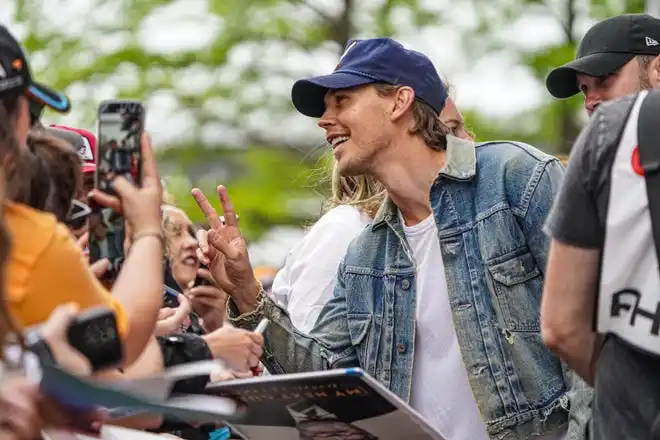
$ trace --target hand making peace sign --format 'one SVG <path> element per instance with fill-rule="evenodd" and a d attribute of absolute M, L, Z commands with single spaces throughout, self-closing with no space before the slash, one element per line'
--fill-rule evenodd
<path fill-rule="evenodd" d="M 202 192 L 196 188 L 192 190 L 192 194 L 205 216 L 210 228 L 208 232 L 202 231 L 198 235 L 201 252 L 207 261 L 212 275 L 220 287 L 231 296 L 241 313 L 252 311 L 256 307 L 257 297 L 260 290 L 260 286 L 254 275 L 249 259 L 246 243 L 238 226 L 238 219 L 226 189 L 224 186 L 218 186 L 217 190 L 224 216 L 224 221 L 220 219 L 219 215 Z"/>

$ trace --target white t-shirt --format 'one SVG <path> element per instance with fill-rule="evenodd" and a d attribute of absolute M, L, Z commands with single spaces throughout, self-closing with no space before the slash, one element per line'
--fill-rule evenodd
<path fill-rule="evenodd" d="M 459 347 L 450 306 L 444 268 L 435 220 L 433 214 L 415 226 L 407 226 L 400 215 L 401 222 L 416 265 L 417 292 L 415 353 L 410 404 L 437 430 L 448 440 L 488 440 L 488 436 L 471 389 Z M 534 438 L 538 440 L 558 440 L 566 438 L 567 424 L 552 432 Z"/>
<path fill-rule="evenodd" d="M 454 327 L 437 230 L 433 215 L 414 226 L 406 226 L 402 219 L 405 234 L 416 265 L 416 294 L 417 298 L 415 348 L 410 405 L 417 411 L 437 430 L 448 440 L 488 440 L 488 436 L 469 383 Z"/>
<path fill-rule="evenodd" d="M 307 334 L 313 327 L 324 305 L 332 298 L 335 286 L 338 267 L 345 255 L 349 244 L 364 228 L 372 219 L 355 207 L 344 205 L 333 208 L 321 217 L 312 227 L 300 243 L 294 247 L 287 257 L 285 265 L 276 275 L 272 288 L 272 293 L 275 298 L 286 306 L 294 326 Z"/>

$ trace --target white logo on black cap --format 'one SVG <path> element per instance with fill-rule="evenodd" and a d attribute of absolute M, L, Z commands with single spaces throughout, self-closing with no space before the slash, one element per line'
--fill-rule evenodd
<path fill-rule="evenodd" d="M 7 74 L 5 70 L 2 65 L 1 63 L 0 65 L 0 79 L 3 79 L 7 77 Z"/>
<path fill-rule="evenodd" d="M 649 37 L 645 37 L 646 46 L 656 46 L 659 44 L 657 40 L 654 39 Z"/>

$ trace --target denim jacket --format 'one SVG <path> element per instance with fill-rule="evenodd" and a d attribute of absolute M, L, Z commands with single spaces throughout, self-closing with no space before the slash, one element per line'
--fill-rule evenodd
<path fill-rule="evenodd" d="M 490 142 L 468 147 L 461 145 L 448 150 L 446 164 L 431 187 L 430 200 L 437 227 L 454 324 L 470 385 L 491 439 L 527 440 L 569 423 L 569 439 L 582 439 L 586 422 L 590 414 L 591 390 L 543 345 L 540 330 L 540 306 L 549 240 L 541 229 L 563 177 L 563 168 L 557 159 L 524 144 L 509 142 Z M 395 206 L 389 199 L 381 208 L 374 221 L 352 242 L 340 267 L 334 297 L 326 304 L 309 336 L 293 328 L 285 311 L 268 299 L 258 313 L 236 321 L 240 325 L 250 329 L 262 315 L 272 320 L 265 334 L 265 364 L 274 374 L 359 366 L 405 401 L 409 401 L 415 344 L 416 270 Z M 236 310 L 230 302 L 230 315 L 236 318 Z"/>

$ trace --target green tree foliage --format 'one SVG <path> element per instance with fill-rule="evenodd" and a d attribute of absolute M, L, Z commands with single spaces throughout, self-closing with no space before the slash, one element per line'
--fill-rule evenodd
<path fill-rule="evenodd" d="M 209 0 L 60 0 L 64 12 L 55 16 L 43 12 L 43 0 L 14 0 L 14 21 L 22 27 L 23 40 L 40 78 L 50 84 L 70 91 L 86 125 L 92 127 L 98 99 L 113 97 L 147 100 L 162 96 L 174 102 L 174 115 L 188 120 L 187 128 L 171 139 L 162 140 L 158 146 L 159 163 L 177 200 L 197 222 L 203 220 L 188 194 L 190 186 L 199 186 L 217 203 L 213 188 L 220 183 L 228 186 L 249 238 L 255 238 L 275 224 L 300 224 L 318 215 L 320 194 L 327 190 L 327 185 L 317 185 L 320 176 L 326 176 L 329 162 L 321 133 L 313 128 L 313 121 L 295 116 L 289 96 L 292 79 L 319 72 L 318 60 L 337 57 L 350 37 L 398 35 L 403 27 L 422 30 L 425 26 L 454 25 L 452 16 L 438 14 L 442 8 L 427 0 Z M 623 12 L 638 12 L 644 10 L 644 0 L 455 0 L 474 10 L 477 19 L 473 28 L 457 27 L 457 32 L 465 32 L 465 54 L 471 60 L 500 51 L 512 54 L 542 83 L 550 69 L 571 60 L 582 34 L 593 21 Z M 527 141 L 550 152 L 568 152 L 583 120 L 580 97 L 559 101 L 548 97 L 540 107 L 509 118 L 484 117 L 475 110 L 466 112 L 468 123 L 481 139 L 507 138 Z M 200 44 L 178 49 L 157 49 L 148 30 L 155 18 L 169 11 L 175 22 L 189 21 L 208 38 Z M 504 39 L 501 32 L 524 16 L 554 17 L 563 38 L 533 49 Z M 76 12 L 70 9 L 74 3 L 90 12 L 80 20 L 53 20 Z M 197 12 L 196 18 L 190 18 L 192 8 Z M 155 132 L 161 127 L 148 127 Z"/>
<path fill-rule="evenodd" d="M 346 42 L 355 35 L 392 35 L 403 14 L 412 26 L 421 27 L 439 23 L 440 17 L 416 0 L 392 0 L 376 1 L 338 0 L 333 8 L 318 6 L 321 2 L 310 0 L 206 0 L 205 22 L 210 22 L 213 34 L 203 46 L 182 50 L 153 51 L 141 44 L 145 27 L 154 16 L 172 7 L 181 12 L 181 21 L 186 19 L 186 6 L 200 1 L 140 0 L 87 0 L 88 20 L 71 27 L 52 25 L 50 16 L 42 13 L 41 0 L 16 0 L 15 22 L 25 26 L 24 45 L 32 58 L 45 61 L 37 64 L 37 75 L 55 87 L 88 91 L 74 103 L 82 112 L 86 125 L 93 126 L 97 100 L 94 95 L 119 73 L 130 80 L 116 88 L 114 97 L 145 100 L 158 94 L 175 97 L 179 113 L 188 117 L 192 126 L 183 134 L 159 147 L 159 163 L 164 174 L 169 176 L 168 187 L 196 222 L 203 219 L 187 193 L 191 185 L 199 186 L 217 202 L 212 190 L 220 183 L 228 186 L 248 237 L 255 238 L 273 224 L 296 224 L 318 215 L 319 203 L 308 202 L 326 187 L 317 185 L 318 176 L 327 173 L 327 160 L 322 160 L 323 142 L 321 132 L 310 131 L 311 135 L 284 136 L 291 125 L 293 109 L 289 97 L 291 79 L 316 72 L 308 54 L 333 54 L 338 57 Z M 191 77 L 202 84 L 181 87 L 181 77 Z M 234 60 L 246 50 L 251 56 L 238 68 Z M 259 127 L 252 121 L 267 120 Z"/>
<path fill-rule="evenodd" d="M 645 0 L 494 0 L 469 0 L 477 14 L 477 25 L 468 33 L 474 36 L 466 39 L 466 50 L 475 57 L 496 51 L 503 51 L 515 54 L 519 63 L 527 67 L 534 77 L 543 83 L 551 70 L 573 59 L 579 42 L 587 28 L 579 24 L 592 24 L 596 21 L 619 14 L 645 12 Z M 583 98 L 578 96 L 565 100 L 555 100 L 548 97 L 546 102 L 540 109 L 515 116 L 511 119 L 526 122 L 508 131 L 509 137 L 526 140 L 532 140 L 534 144 L 550 152 L 567 154 L 581 127 Z M 506 29 L 522 17 L 532 15 L 554 18 L 562 31 L 561 41 L 530 50 L 498 37 L 498 30 Z M 479 125 L 478 134 L 503 132 L 493 124 L 485 121 Z M 482 38 L 486 34 L 490 38 Z"/>

